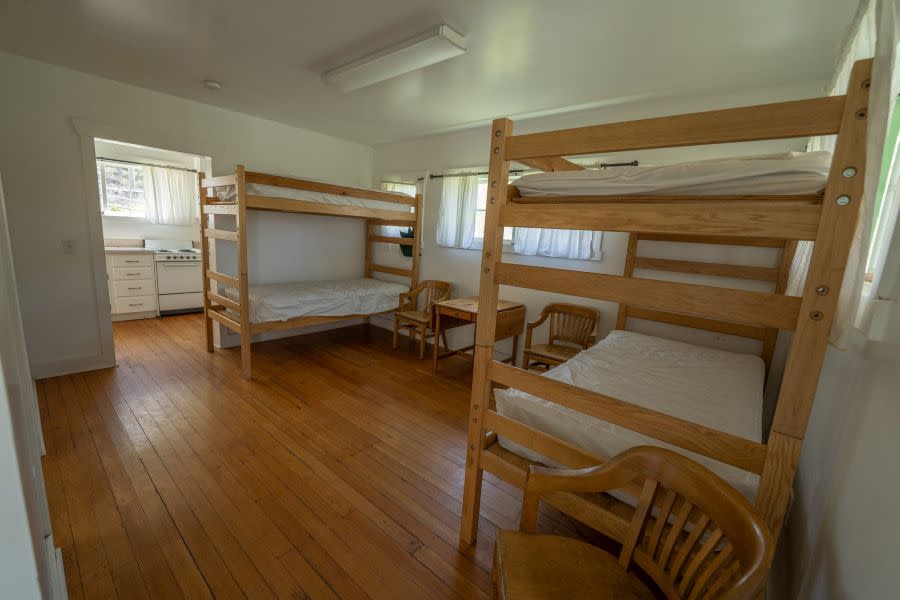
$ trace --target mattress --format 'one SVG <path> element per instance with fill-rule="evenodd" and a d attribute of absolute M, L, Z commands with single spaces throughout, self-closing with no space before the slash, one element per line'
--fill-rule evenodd
<path fill-rule="evenodd" d="M 302 316 L 341 316 L 378 313 L 398 308 L 399 294 L 409 291 L 409 286 L 368 278 L 351 280 L 315 281 L 258 285 L 251 285 L 249 290 L 250 304 L 250 319 L 252 323 L 283 321 Z M 224 295 L 233 300 L 238 301 L 237 289 L 225 288 Z"/>
<path fill-rule="evenodd" d="M 251 195 L 275 197 L 307 202 L 368 208 L 396 211 L 411 212 L 411 206 L 395 202 L 375 200 L 306 190 L 250 183 L 246 187 L 247 194 Z M 235 188 L 232 186 L 216 188 L 216 195 L 219 201 L 235 201 Z"/>
<path fill-rule="evenodd" d="M 761 441 L 764 371 L 764 363 L 758 356 L 739 354 L 616 329 L 599 343 L 545 374 L 548 378 L 564 382 L 754 441 Z M 756 475 L 641 434 L 514 389 L 494 391 L 498 413 L 571 443 L 599 456 L 610 458 L 629 448 L 640 445 L 655 445 L 675 450 L 710 468 L 750 500 L 755 496 L 758 480 Z M 499 443 L 505 448 L 531 460 L 554 466 L 562 466 L 501 436 Z"/>
<path fill-rule="evenodd" d="M 785 153 L 691 162 L 660 166 L 617 167 L 609 169 L 541 173 L 523 176 L 514 182 L 522 196 L 667 194 L 674 195 L 746 195 L 769 194 L 785 195 L 818 193 L 824 189 L 831 163 L 831 154 L 827 152 L 790 152 Z"/>

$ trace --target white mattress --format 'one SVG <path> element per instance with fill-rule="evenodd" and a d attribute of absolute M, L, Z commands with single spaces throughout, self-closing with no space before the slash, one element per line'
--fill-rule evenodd
<path fill-rule="evenodd" d="M 616 329 L 597 344 L 548 372 L 544 376 L 758 442 L 762 434 L 764 363 L 759 357 L 703 347 Z M 495 390 L 497 412 L 606 458 L 610 458 L 629 448 L 640 445 L 655 445 L 675 450 L 710 468 L 749 499 L 754 499 L 759 476 L 672 445 L 514 389 Z M 532 451 L 501 437 L 501 446 L 531 460 L 554 466 L 561 466 Z"/>
<path fill-rule="evenodd" d="M 250 319 L 253 324 L 274 321 L 282 321 L 301 316 L 341 316 L 379 313 L 397 308 L 400 293 L 409 291 L 409 286 L 368 278 L 352 280 L 318 281 L 257 285 L 250 286 Z M 224 292 L 226 297 L 237 301 L 237 290 L 226 287 Z"/>
<path fill-rule="evenodd" d="M 664 194 L 679 195 L 737 195 L 776 194 L 783 195 L 816 193 L 824 189 L 831 163 L 831 154 L 827 152 L 790 152 L 786 153 L 700 161 L 661 166 L 616 167 L 608 169 L 541 173 L 521 177 L 514 183 L 522 196 Z"/>
<path fill-rule="evenodd" d="M 368 199 L 291 188 L 249 183 L 247 187 L 247 194 L 291 199 L 299 201 L 379 209 L 397 211 L 411 212 L 411 206 L 401 203 Z M 235 191 L 234 185 L 216 189 L 216 196 L 221 201 L 234 201 Z"/>

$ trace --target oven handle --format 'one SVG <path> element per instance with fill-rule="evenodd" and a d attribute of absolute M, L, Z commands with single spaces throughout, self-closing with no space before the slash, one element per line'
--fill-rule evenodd
<path fill-rule="evenodd" d="M 170 267 L 201 267 L 201 262 L 190 262 L 192 263 L 184 262 L 181 263 L 159 263 L 158 262 L 159 266 Z"/>

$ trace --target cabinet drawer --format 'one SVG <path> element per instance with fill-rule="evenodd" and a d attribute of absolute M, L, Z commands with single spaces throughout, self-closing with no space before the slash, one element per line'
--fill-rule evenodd
<path fill-rule="evenodd" d="M 119 281 L 113 282 L 113 286 L 114 296 L 118 298 L 134 296 L 155 295 L 157 291 L 152 280 L 135 280 L 131 281 Z"/>
<path fill-rule="evenodd" d="M 117 267 L 112 269 L 110 276 L 113 281 L 132 280 L 151 280 L 155 279 L 153 265 L 146 267 L 141 266 L 133 267 Z"/>
<path fill-rule="evenodd" d="M 140 296 L 116 298 L 114 302 L 114 314 L 155 311 L 156 309 L 156 295 L 146 295 Z"/>
<path fill-rule="evenodd" d="M 112 266 L 115 267 L 153 266 L 153 254 L 112 254 L 111 257 Z"/>

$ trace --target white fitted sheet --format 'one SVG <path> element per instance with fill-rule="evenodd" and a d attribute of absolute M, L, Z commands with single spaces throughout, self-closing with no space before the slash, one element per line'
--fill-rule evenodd
<path fill-rule="evenodd" d="M 783 195 L 816 193 L 824 189 L 831 162 L 831 153 L 823 152 L 794 152 L 700 161 L 658 166 L 616 167 L 607 169 L 541 173 L 523 176 L 514 182 L 522 196 L 667 194 L 676 195 L 734 195 L 779 194 Z"/>
<path fill-rule="evenodd" d="M 410 286 L 368 278 L 351 280 L 313 281 L 273 284 L 251 285 L 249 290 L 250 302 L 250 318 L 252 323 L 283 321 L 300 316 L 343 316 L 359 314 L 373 314 L 398 308 L 399 293 L 408 292 Z M 237 290 L 227 287 L 224 292 L 226 297 L 237 301 Z"/>
<path fill-rule="evenodd" d="M 616 329 L 597 344 L 548 372 L 544 376 L 758 442 L 762 435 L 764 363 L 758 356 L 739 354 Z M 661 446 L 680 452 L 711 469 L 751 500 L 755 497 L 759 476 L 627 429 L 511 388 L 495 392 L 498 413 L 526 424 L 603 457 L 610 458 L 631 447 L 642 445 Z M 543 456 L 501 437 L 501 446 L 531 460 L 559 467 Z"/>
<path fill-rule="evenodd" d="M 275 197 L 307 202 L 369 208 L 406 212 L 411 212 L 411 206 L 401 203 L 369 199 L 290 188 L 250 183 L 247 187 L 247 195 L 253 195 Z M 234 201 L 235 195 L 234 185 L 216 189 L 216 196 L 221 201 Z"/>

